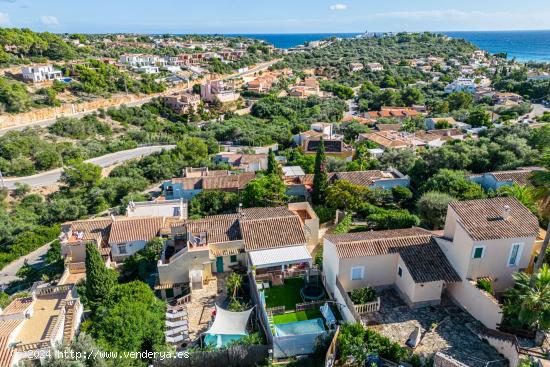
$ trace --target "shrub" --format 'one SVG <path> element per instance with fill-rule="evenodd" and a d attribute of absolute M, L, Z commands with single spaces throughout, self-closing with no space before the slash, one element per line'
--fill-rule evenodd
<path fill-rule="evenodd" d="M 331 221 L 334 220 L 336 209 L 332 208 L 329 208 L 321 206 L 317 206 L 313 209 L 319 218 L 319 222 L 322 223 L 326 223 Z"/>
<path fill-rule="evenodd" d="M 478 288 L 487 292 L 488 293 L 493 294 L 494 292 L 491 280 L 485 278 L 481 278 L 477 280 L 477 285 L 476 283 L 477 288 Z"/>
<path fill-rule="evenodd" d="M 347 214 L 339 224 L 334 228 L 333 233 L 336 234 L 344 234 L 349 232 L 351 227 L 352 222 L 352 218 L 351 214 Z"/>
<path fill-rule="evenodd" d="M 376 291 L 371 287 L 367 286 L 368 287 L 365 287 L 353 290 L 350 297 L 354 304 L 358 305 L 361 304 L 369 303 L 375 301 L 377 297 Z"/>

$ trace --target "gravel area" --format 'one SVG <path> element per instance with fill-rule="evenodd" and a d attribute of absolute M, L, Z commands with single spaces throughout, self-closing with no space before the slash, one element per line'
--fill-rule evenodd
<path fill-rule="evenodd" d="M 384 290 L 381 296 L 381 310 L 364 320 L 368 325 L 387 337 L 403 346 L 415 328 L 419 327 L 423 336 L 415 351 L 423 358 L 430 359 L 438 350 L 472 367 L 483 367 L 492 360 L 491 367 L 508 366 L 507 361 L 491 346 L 483 342 L 468 329 L 468 325 L 478 323 L 475 319 L 447 299 L 444 299 L 441 305 L 414 309 L 409 308 L 399 297 L 394 290 Z"/>

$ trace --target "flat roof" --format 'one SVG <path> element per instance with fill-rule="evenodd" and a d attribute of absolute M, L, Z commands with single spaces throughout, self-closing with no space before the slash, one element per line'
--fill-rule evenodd
<path fill-rule="evenodd" d="M 292 263 L 296 263 L 311 262 L 312 258 L 310 253 L 304 245 L 299 246 L 283 247 L 264 250 L 253 251 L 249 252 L 250 260 L 253 266 L 255 266 L 259 268 L 275 266 Z"/>

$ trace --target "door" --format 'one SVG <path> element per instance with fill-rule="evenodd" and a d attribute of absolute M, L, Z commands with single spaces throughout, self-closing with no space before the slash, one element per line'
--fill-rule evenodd
<path fill-rule="evenodd" d="M 219 273 L 223 273 L 224 271 L 223 257 L 217 257 L 216 262 L 216 272 Z"/>

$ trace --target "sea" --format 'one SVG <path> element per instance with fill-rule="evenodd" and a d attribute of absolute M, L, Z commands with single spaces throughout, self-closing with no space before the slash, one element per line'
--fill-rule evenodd
<path fill-rule="evenodd" d="M 441 32 L 453 38 L 463 38 L 471 42 L 480 48 L 491 53 L 495 53 L 506 52 L 509 58 L 514 58 L 518 61 L 525 62 L 529 61 L 546 62 L 550 62 L 550 30 L 543 30 L 539 31 L 479 31 L 457 32 Z M 356 37 L 360 33 L 301 33 L 299 34 L 251 34 L 229 35 L 230 36 L 243 36 L 251 38 L 263 40 L 273 45 L 278 48 L 291 48 L 308 42 L 332 37 L 349 38 Z"/>

